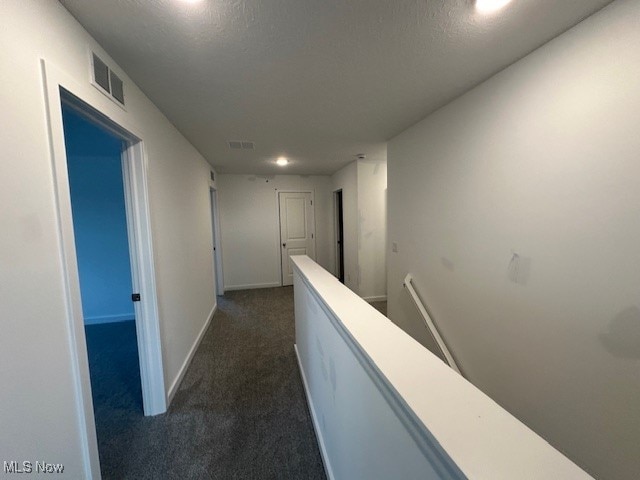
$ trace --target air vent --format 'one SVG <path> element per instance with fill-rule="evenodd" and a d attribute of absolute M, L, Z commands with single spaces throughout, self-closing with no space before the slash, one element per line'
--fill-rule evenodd
<path fill-rule="evenodd" d="M 253 150 L 255 147 L 254 142 L 246 141 L 229 141 L 228 144 L 230 149 L 242 149 Z"/>
<path fill-rule="evenodd" d="M 112 71 L 110 71 L 111 95 L 119 102 L 124 106 L 124 92 L 123 83 L 121 79 Z"/>
<path fill-rule="evenodd" d="M 93 65 L 94 79 L 95 83 L 104 89 L 108 94 L 111 91 L 110 86 L 109 73 L 109 69 L 105 63 L 100 60 L 100 58 L 93 54 Z"/>
<path fill-rule="evenodd" d="M 93 84 L 104 93 L 121 105 L 124 106 L 125 102 L 124 97 L 124 88 L 123 81 L 94 53 L 92 53 L 92 60 Z"/>

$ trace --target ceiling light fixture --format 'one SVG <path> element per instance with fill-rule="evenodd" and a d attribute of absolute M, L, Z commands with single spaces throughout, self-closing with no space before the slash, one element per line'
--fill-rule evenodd
<path fill-rule="evenodd" d="M 282 166 L 286 166 L 289 162 L 287 158 L 285 157 L 279 157 L 276 162 L 277 165 Z"/>
<path fill-rule="evenodd" d="M 511 0 L 475 0 L 476 11 L 477 10 L 483 13 L 491 13 L 501 9 L 511 2 Z"/>

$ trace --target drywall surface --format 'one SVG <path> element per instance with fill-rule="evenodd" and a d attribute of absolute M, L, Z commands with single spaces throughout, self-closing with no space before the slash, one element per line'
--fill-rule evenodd
<path fill-rule="evenodd" d="M 122 142 L 68 109 L 63 109 L 64 128 L 76 250 L 82 300 L 82 306 L 85 324 L 104 323 L 134 319 L 134 311 L 131 299 L 132 287 L 121 156 Z"/>
<path fill-rule="evenodd" d="M 343 198 L 344 257 L 345 285 L 362 297 L 371 300 L 384 300 L 386 296 L 386 190 L 387 186 L 386 159 L 386 151 L 377 150 L 374 159 L 354 161 L 332 175 L 332 192 L 342 190 Z M 332 221 L 335 222 L 334 213 L 332 208 Z M 335 252 L 335 237 L 332 244 Z"/>
<path fill-rule="evenodd" d="M 425 331 L 401 284 L 408 271 L 468 379 L 595 477 L 620 480 L 638 478 L 640 436 L 640 269 L 639 160 L 640 90 L 640 2 L 618 1 L 390 141 L 388 148 L 389 198 L 389 241 L 398 243 L 398 254 L 388 249 L 389 318 L 421 341 Z"/>
<path fill-rule="evenodd" d="M 387 183 L 387 165 L 386 158 L 379 160 L 357 160 L 358 219 L 358 259 L 360 276 L 359 293 L 361 297 L 371 300 L 384 300 L 386 296 L 386 205 Z"/>
<path fill-rule="evenodd" d="M 344 263 L 345 285 L 355 292 L 359 294 L 359 275 L 360 275 L 358 263 L 358 175 L 357 162 L 354 161 L 333 174 L 331 178 L 332 192 L 342 190 L 343 211 L 344 259 Z M 336 239 L 332 237 L 332 245 L 335 259 L 336 244 L 335 243 Z M 332 225 L 335 221 L 334 207 L 332 207 Z M 335 265 L 334 269 L 329 271 L 335 271 Z"/>
<path fill-rule="evenodd" d="M 278 191 L 310 191 L 314 193 L 316 232 L 316 260 L 330 271 L 334 271 L 335 253 L 333 246 L 333 212 L 330 180 L 329 176 L 310 176 L 288 175 L 264 176 L 225 174 L 219 174 L 217 178 L 225 289 L 263 288 L 282 285 L 281 272 L 281 258 Z"/>
<path fill-rule="evenodd" d="M 143 139 L 148 161 L 148 178 L 166 386 L 171 384 L 214 305 L 210 213 L 208 194 L 209 167 L 207 163 L 58 2 L 43 0 L 5 0 L 0 5 L 0 17 L 6 20 L 0 30 L 0 76 L 3 82 L 3 93 L 0 99 L 0 177 L 2 184 L 0 191 L 0 320 L 4 342 L 0 354 L 0 426 L 0 451 L 7 460 L 42 460 L 65 464 L 64 478 L 83 478 L 82 443 L 72 379 L 68 320 L 55 201 L 53 176 L 40 62 L 41 58 L 76 80 L 80 88 L 98 104 L 109 101 L 89 83 L 89 49 L 95 49 L 124 80 L 127 110 L 118 114 L 137 128 Z"/>
<path fill-rule="evenodd" d="M 588 475 L 528 428 L 454 371 L 306 256 L 295 256 L 294 284 L 296 335 L 296 349 L 309 406 L 328 475 L 332 479 L 489 479 L 493 480 L 534 479 L 589 479 Z"/>

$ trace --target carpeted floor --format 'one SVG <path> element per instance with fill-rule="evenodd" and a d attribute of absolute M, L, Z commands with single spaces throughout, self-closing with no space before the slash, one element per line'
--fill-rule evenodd
<path fill-rule="evenodd" d="M 142 415 L 143 409 L 135 320 L 120 322 L 85 326 L 94 407 L 94 411 L 98 430 L 103 430 L 110 421 L 112 415 L 117 415 L 123 411 L 131 411 Z"/>
<path fill-rule="evenodd" d="M 378 302 L 372 302 L 371 305 L 384 315 L 386 316 L 387 314 L 387 301 L 380 301 Z"/>
<path fill-rule="evenodd" d="M 144 417 L 132 394 L 119 394 L 101 399 L 106 405 L 96 406 L 97 423 L 102 474 L 105 479 L 326 479 L 308 409 L 293 347 L 294 337 L 293 289 L 286 287 L 269 289 L 229 292 L 223 297 L 218 297 L 218 309 L 168 412 L 157 417 Z M 110 382 L 115 389 L 118 382 Z"/>

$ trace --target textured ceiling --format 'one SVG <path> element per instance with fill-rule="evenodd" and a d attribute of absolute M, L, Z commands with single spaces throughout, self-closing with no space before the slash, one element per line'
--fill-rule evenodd
<path fill-rule="evenodd" d="M 612 0 L 515 0 L 500 12 L 484 16 L 475 11 L 471 0 L 203 0 L 195 5 L 178 0 L 60 0 L 219 172 L 266 174 L 275 173 L 332 173 L 362 152 L 373 158 L 383 154 L 386 141 L 438 108 L 608 4 Z M 227 140 L 255 141 L 255 150 L 229 150 Z M 274 158 L 286 154 L 293 162 L 286 170 L 273 165 Z"/>

